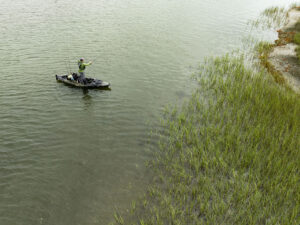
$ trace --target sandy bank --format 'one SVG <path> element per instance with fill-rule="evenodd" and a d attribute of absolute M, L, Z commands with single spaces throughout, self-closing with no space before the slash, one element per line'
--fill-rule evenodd
<path fill-rule="evenodd" d="M 286 81 L 286 82 L 295 92 L 300 93 L 300 63 L 295 51 L 297 44 L 291 43 L 293 35 L 297 32 L 300 32 L 300 8 L 296 8 L 289 11 L 287 23 L 282 29 L 278 31 L 278 35 L 279 39 L 276 41 L 276 45 L 270 53 L 269 56 L 269 61 L 277 71 L 278 71 L 282 74 Z"/>

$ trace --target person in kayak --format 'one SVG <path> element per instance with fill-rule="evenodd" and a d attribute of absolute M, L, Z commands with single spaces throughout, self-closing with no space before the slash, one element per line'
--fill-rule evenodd
<path fill-rule="evenodd" d="M 81 59 L 78 61 L 79 71 L 78 69 L 79 75 L 78 82 L 81 82 L 79 83 L 84 84 L 85 82 L 85 71 L 84 73 L 86 66 L 88 66 L 92 64 L 92 62 L 86 63 L 84 63 L 84 59 L 83 58 L 79 58 Z"/>

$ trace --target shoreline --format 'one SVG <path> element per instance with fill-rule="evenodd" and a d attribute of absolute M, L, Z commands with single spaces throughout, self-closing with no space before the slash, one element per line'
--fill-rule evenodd
<path fill-rule="evenodd" d="M 278 30 L 278 38 L 269 53 L 267 59 L 269 63 L 273 70 L 280 74 L 283 78 L 285 83 L 294 91 L 300 95 L 300 61 L 297 56 L 296 49 L 299 46 L 295 43 L 293 43 L 294 35 L 298 32 L 300 32 L 300 26 L 298 25 L 300 21 L 300 8 L 298 7 L 289 10 L 287 18 L 287 23 L 282 29 Z"/>

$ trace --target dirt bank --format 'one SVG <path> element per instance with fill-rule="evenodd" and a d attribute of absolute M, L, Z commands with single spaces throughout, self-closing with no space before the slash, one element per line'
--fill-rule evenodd
<path fill-rule="evenodd" d="M 297 56 L 295 50 L 298 44 L 292 43 L 294 35 L 298 32 L 300 32 L 300 7 L 289 10 L 287 24 L 280 30 L 278 30 L 278 37 L 279 39 L 275 41 L 276 45 L 270 53 L 268 58 L 270 63 L 277 71 L 281 73 L 284 78 L 286 82 L 295 92 L 300 93 L 300 62 Z"/>

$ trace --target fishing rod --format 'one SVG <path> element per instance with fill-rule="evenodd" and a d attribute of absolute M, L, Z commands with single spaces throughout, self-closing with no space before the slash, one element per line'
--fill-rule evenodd
<path fill-rule="evenodd" d="M 70 67 L 69 69 L 66 61 L 67 60 L 64 60 L 66 68 L 68 74 L 71 74 Z"/>
<path fill-rule="evenodd" d="M 69 53 L 68 56 L 68 64 L 70 73 L 71 75 L 71 69 L 70 62 Z"/>

